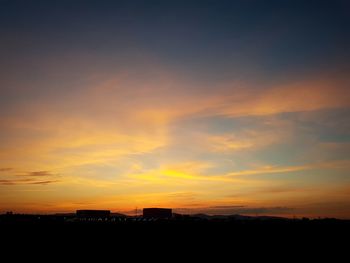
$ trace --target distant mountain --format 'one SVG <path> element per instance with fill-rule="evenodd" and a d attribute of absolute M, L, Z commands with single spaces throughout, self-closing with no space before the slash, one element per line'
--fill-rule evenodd
<path fill-rule="evenodd" d="M 288 220 L 288 218 L 273 216 L 249 216 L 236 214 L 230 215 L 209 215 L 200 213 L 198 214 L 194 214 L 190 216 L 193 217 L 210 220 L 216 219 L 221 220 L 226 220 L 224 219 L 231 220 Z"/>
<path fill-rule="evenodd" d="M 56 213 L 52 215 L 57 216 L 62 216 L 69 217 L 76 216 L 76 213 Z"/>
<path fill-rule="evenodd" d="M 206 219 L 210 219 L 212 216 L 205 214 L 193 214 L 189 216 L 199 218 Z"/>
<path fill-rule="evenodd" d="M 254 217 L 255 219 L 264 220 L 289 220 L 289 218 L 282 217 L 272 216 L 258 216 Z"/>
<path fill-rule="evenodd" d="M 242 215 L 236 214 L 232 215 L 229 215 L 228 218 L 238 220 L 250 220 L 254 218 L 255 217 Z"/>
<path fill-rule="evenodd" d="M 121 213 L 113 212 L 115 213 L 111 213 L 110 216 L 115 217 L 129 217 L 126 215 Z"/>

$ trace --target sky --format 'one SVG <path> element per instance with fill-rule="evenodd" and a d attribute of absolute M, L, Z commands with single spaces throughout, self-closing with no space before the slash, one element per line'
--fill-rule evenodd
<path fill-rule="evenodd" d="M 347 0 L 311 1 L 204 0 L 82 1 L 36 1 L 0 0 L 0 212 L 37 213 L 73 212 L 77 209 L 106 209 L 131 214 L 145 207 L 169 207 L 180 213 L 233 214 L 350 218 L 350 4 Z"/>

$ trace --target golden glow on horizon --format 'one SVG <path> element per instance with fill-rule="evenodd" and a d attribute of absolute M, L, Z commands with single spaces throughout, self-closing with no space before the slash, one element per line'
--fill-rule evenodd
<path fill-rule="evenodd" d="M 254 87 L 247 87 L 236 95 L 227 95 L 232 87 L 228 84 L 215 94 L 195 93 L 191 94 L 184 88 L 190 84 L 160 76 L 158 82 L 148 84 L 124 77 L 113 78 L 97 86 L 83 88 L 85 92 L 67 101 L 63 98 L 54 104 L 46 103 L 26 102 L 11 116 L 7 116 L 0 125 L 6 140 L 1 146 L 0 188 L 1 192 L 0 210 L 14 209 L 20 211 L 69 211 L 81 208 L 101 208 L 131 212 L 135 206 L 160 206 L 186 208 L 193 208 L 236 205 L 255 207 L 274 206 L 303 206 L 303 200 L 308 199 L 310 204 L 327 195 L 328 200 L 340 202 L 348 198 L 349 192 L 345 191 L 343 195 L 335 195 L 341 188 L 321 180 L 316 184 L 315 191 L 309 190 L 311 184 L 301 179 L 307 173 L 319 173 L 320 168 L 328 173 L 339 170 L 349 171 L 349 161 L 310 162 L 300 165 L 273 165 L 262 161 L 246 163 L 252 153 L 273 147 L 292 139 L 297 124 L 273 117 L 278 113 L 289 112 L 304 112 L 324 109 L 349 107 L 350 102 L 344 94 L 343 86 L 333 86 L 331 80 L 319 81 L 309 80 L 291 85 L 271 88 L 262 93 L 256 92 Z M 248 128 L 242 132 L 210 132 L 206 126 L 200 130 L 185 127 L 184 123 L 203 118 L 253 118 L 257 116 L 270 116 L 266 122 L 271 129 Z M 285 179 L 301 191 L 284 188 Z M 234 153 L 241 154 L 245 159 L 241 162 L 230 157 Z M 36 171 L 48 171 L 40 176 Z M 271 186 L 281 190 L 270 190 Z M 67 105 L 63 110 L 60 105 Z"/>

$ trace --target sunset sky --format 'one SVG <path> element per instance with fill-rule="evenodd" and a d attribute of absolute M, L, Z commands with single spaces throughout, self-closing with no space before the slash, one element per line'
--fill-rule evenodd
<path fill-rule="evenodd" d="M 346 0 L 312 1 L 202 0 L 86 1 L 74 0 L 70 1 L 0 0 L 0 213 L 11 211 L 25 213 L 73 212 L 77 209 L 106 209 L 132 214 L 136 207 L 170 207 L 181 213 L 238 214 L 350 218 L 350 2 Z"/>

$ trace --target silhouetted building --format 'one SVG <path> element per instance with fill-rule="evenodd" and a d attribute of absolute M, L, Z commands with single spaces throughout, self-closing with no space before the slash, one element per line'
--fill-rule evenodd
<path fill-rule="evenodd" d="M 110 210 L 77 210 L 76 213 L 77 217 L 81 219 L 91 219 L 96 220 L 101 219 L 105 219 L 109 218 L 111 214 Z"/>
<path fill-rule="evenodd" d="M 172 216 L 172 209 L 164 208 L 144 208 L 143 211 L 143 217 L 148 218 L 162 218 L 160 219 L 171 218 Z"/>

